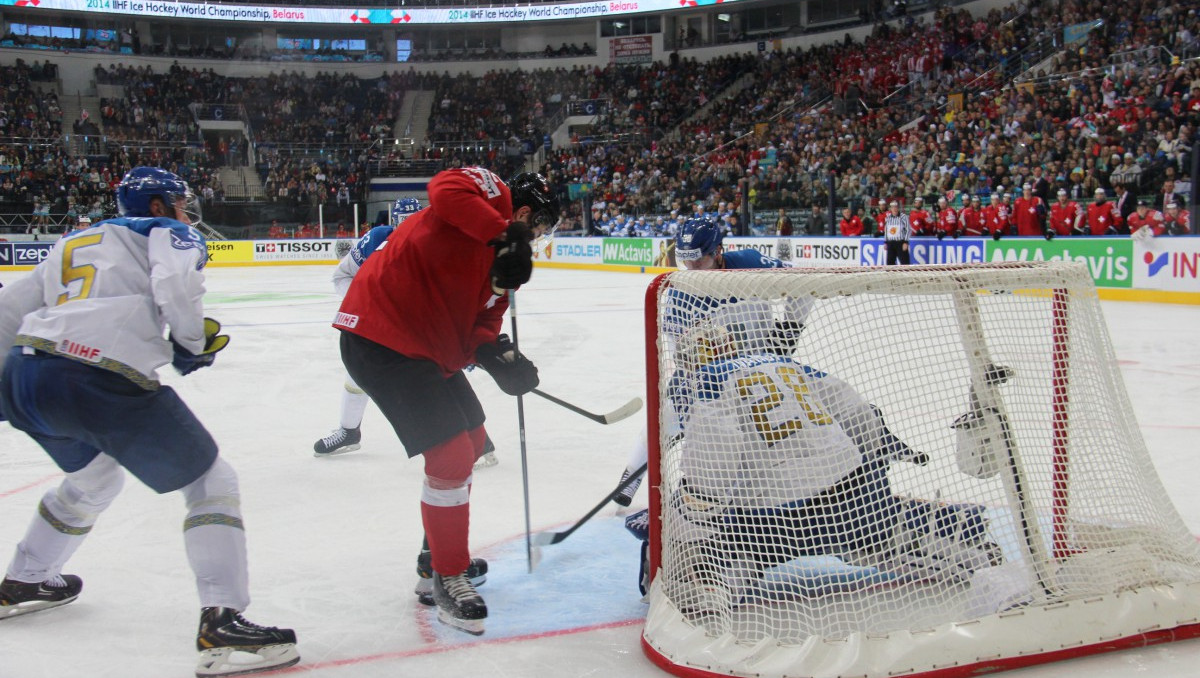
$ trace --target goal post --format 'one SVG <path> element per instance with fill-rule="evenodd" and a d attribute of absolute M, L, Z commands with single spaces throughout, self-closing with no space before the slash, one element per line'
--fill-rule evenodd
<path fill-rule="evenodd" d="M 1133 415 L 1092 279 L 1082 263 L 1036 262 L 875 268 L 676 271 L 655 278 L 646 295 L 651 583 L 642 647 L 654 663 L 679 676 L 945 678 L 974 675 L 1200 635 L 1200 548 L 1165 493 Z"/>

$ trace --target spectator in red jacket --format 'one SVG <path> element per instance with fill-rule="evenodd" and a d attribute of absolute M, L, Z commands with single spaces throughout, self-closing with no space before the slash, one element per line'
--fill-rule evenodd
<path fill-rule="evenodd" d="M 1095 193 L 1095 200 L 1087 209 L 1087 230 L 1090 235 L 1114 235 L 1118 233 L 1117 227 L 1121 219 L 1114 203 L 1107 201 L 1107 195 L 1103 188 L 1096 188 Z"/>
<path fill-rule="evenodd" d="M 852 212 L 854 211 L 849 205 L 842 210 L 842 217 L 839 223 L 839 228 L 842 236 L 847 237 L 861 237 L 863 234 L 863 224 L 860 218 Z"/>
<path fill-rule="evenodd" d="M 1049 229 L 1059 236 L 1080 235 L 1084 233 L 1083 219 L 1084 213 L 1079 204 L 1068 199 L 1067 189 L 1059 189 L 1057 193 L 1057 200 L 1050 207 Z"/>

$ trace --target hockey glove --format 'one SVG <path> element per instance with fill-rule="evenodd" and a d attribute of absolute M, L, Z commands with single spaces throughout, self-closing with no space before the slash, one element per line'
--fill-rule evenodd
<path fill-rule="evenodd" d="M 775 326 L 771 333 L 771 352 L 786 357 L 793 354 L 800 335 L 804 327 L 803 323 L 791 320 L 775 321 Z"/>
<path fill-rule="evenodd" d="M 1002 236 L 1001 229 L 995 229 L 992 233 L 993 240 L 997 241 L 1001 240 Z"/>
<path fill-rule="evenodd" d="M 939 241 L 944 239 L 947 235 L 945 230 L 940 229 L 936 231 L 936 236 Z"/>
<path fill-rule="evenodd" d="M 516 350 L 508 336 L 502 333 L 495 342 L 480 346 L 476 351 L 476 363 L 491 375 L 502 391 L 509 395 L 518 396 L 526 394 L 538 386 L 539 381 L 537 368 L 530 360 Z"/>
<path fill-rule="evenodd" d="M 193 354 L 172 339 L 171 340 L 174 350 L 172 365 L 181 375 L 187 375 L 198 369 L 212 365 L 218 352 L 224 349 L 229 344 L 229 336 L 219 334 L 221 327 L 219 322 L 214 319 L 206 317 L 204 321 L 205 341 L 204 349 L 198 354 Z"/>
<path fill-rule="evenodd" d="M 1054 239 L 1057 233 L 1052 229 L 1046 229 L 1044 233 L 1044 237 L 1048 242 Z"/>
<path fill-rule="evenodd" d="M 532 232 L 524 222 L 512 222 L 506 230 L 502 238 L 492 242 L 495 248 L 495 257 L 492 265 L 491 272 L 494 287 L 499 290 L 514 289 L 529 281 L 533 269 Z"/>

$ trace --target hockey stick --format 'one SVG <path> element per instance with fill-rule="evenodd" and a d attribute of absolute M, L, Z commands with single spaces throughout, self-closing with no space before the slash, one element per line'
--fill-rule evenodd
<path fill-rule="evenodd" d="M 648 464 L 643 464 L 642 466 L 622 480 L 615 489 L 611 492 L 598 504 L 567 530 L 556 532 L 541 532 L 533 536 L 533 544 L 538 547 L 560 543 L 567 538 L 589 520 L 602 510 L 606 505 L 617 497 L 630 485 L 642 476 L 648 468 Z"/>
<path fill-rule="evenodd" d="M 599 423 L 605 425 L 614 423 L 630 417 L 641 409 L 643 402 L 640 397 L 636 397 L 620 407 L 610 412 L 603 414 L 598 414 L 590 412 L 570 403 L 535 388 L 531 392 L 556 404 Z"/>
<path fill-rule="evenodd" d="M 532 540 L 530 510 L 530 494 L 527 455 L 526 432 L 524 415 L 523 396 L 517 395 L 517 401 L 520 453 L 524 504 L 525 534 L 528 573 L 532 573 L 536 566 L 535 557 L 535 551 Z M 508 289 L 508 293 L 510 306 L 509 310 L 513 350 L 516 355 L 520 356 L 518 338 L 515 289 Z"/>

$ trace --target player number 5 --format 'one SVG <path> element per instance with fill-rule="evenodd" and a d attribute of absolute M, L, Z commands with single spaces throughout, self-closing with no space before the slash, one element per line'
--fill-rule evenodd
<path fill-rule="evenodd" d="M 88 263 L 78 265 L 75 261 L 75 253 L 79 249 L 99 244 L 103 238 L 104 233 L 97 233 L 66 239 L 63 248 L 61 282 L 64 292 L 58 296 L 56 304 L 60 305 L 75 299 L 88 298 L 91 294 L 97 271 L 95 265 Z M 81 281 L 77 294 L 71 294 L 70 286 L 74 281 Z"/>

